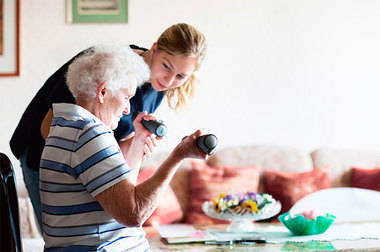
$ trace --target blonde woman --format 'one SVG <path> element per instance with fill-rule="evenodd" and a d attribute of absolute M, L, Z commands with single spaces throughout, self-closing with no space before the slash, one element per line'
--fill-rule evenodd
<path fill-rule="evenodd" d="M 141 56 L 149 67 L 151 72 L 150 79 L 142 85 L 137 87 L 135 95 L 131 100 L 130 114 L 122 116 L 114 134 L 124 155 L 126 155 L 131 141 L 125 141 L 133 137 L 134 132 L 133 121 L 139 112 L 145 111 L 149 113 L 155 112 L 166 94 L 170 107 L 177 110 L 184 106 L 193 96 L 197 80 L 194 74 L 199 68 L 204 58 L 206 51 L 206 43 L 204 35 L 191 25 L 180 23 L 167 28 L 149 50 L 133 45 L 129 45 L 135 52 Z M 45 83 L 33 99 L 25 111 L 11 139 L 10 144 L 13 153 L 20 161 L 24 179 L 36 216 L 42 231 L 41 206 L 39 188 L 39 165 L 42 152 L 52 119 L 52 103 L 75 103 L 75 99 L 67 87 L 65 76 L 69 65 L 78 57 L 86 51 L 92 49 L 87 49 L 74 57 L 54 73 Z M 145 151 L 147 157 L 155 144 L 155 139 L 152 137 Z"/>

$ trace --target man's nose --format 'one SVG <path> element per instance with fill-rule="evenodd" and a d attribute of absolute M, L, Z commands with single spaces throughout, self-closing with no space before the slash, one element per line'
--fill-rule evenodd
<path fill-rule="evenodd" d="M 128 102 L 128 105 L 124 108 L 123 113 L 123 114 L 128 115 L 130 112 L 130 105 Z"/>

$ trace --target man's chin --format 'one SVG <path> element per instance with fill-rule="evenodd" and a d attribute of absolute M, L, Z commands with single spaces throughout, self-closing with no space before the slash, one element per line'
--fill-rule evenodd
<path fill-rule="evenodd" d="M 110 130 L 115 130 L 117 128 L 118 124 L 119 123 L 115 123 L 113 124 L 112 124 L 110 128 L 112 129 Z"/>

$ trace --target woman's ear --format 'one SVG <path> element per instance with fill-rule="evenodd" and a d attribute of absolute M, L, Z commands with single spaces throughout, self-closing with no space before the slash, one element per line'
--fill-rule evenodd
<path fill-rule="evenodd" d="M 157 49 L 158 45 L 156 41 L 152 46 L 151 49 L 152 52 L 154 53 Z"/>
<path fill-rule="evenodd" d="M 106 86 L 106 82 L 103 82 L 98 86 L 97 91 L 97 96 L 99 103 L 103 103 L 104 102 L 104 98 L 108 91 L 107 90 L 105 87 Z"/>

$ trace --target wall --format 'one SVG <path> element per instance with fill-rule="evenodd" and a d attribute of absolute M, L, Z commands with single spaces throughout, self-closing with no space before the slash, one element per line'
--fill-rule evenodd
<path fill-rule="evenodd" d="M 170 150 L 183 136 L 202 126 L 219 137 L 221 147 L 242 144 L 277 144 L 312 150 L 321 146 L 369 149 L 380 149 L 378 129 L 380 124 L 378 113 L 380 87 L 379 63 L 380 55 L 380 1 L 374 0 L 276 0 L 206 0 L 176 0 L 129 0 L 129 24 L 69 24 L 65 22 L 65 1 L 21 0 L 21 76 L 14 78 L 1 78 L 0 109 L 2 116 L 0 124 L 0 150 L 11 156 L 19 177 L 18 163 L 11 154 L 8 142 L 26 106 L 45 80 L 61 65 L 80 50 L 101 42 L 123 41 L 149 47 L 166 27 L 177 22 L 188 22 L 199 28 L 208 38 L 208 54 L 199 74 L 202 81 L 192 105 L 186 112 L 178 116 L 163 105 L 156 115 L 165 121 L 169 128 L 169 133 L 165 141 L 160 143 L 158 150 Z"/>

